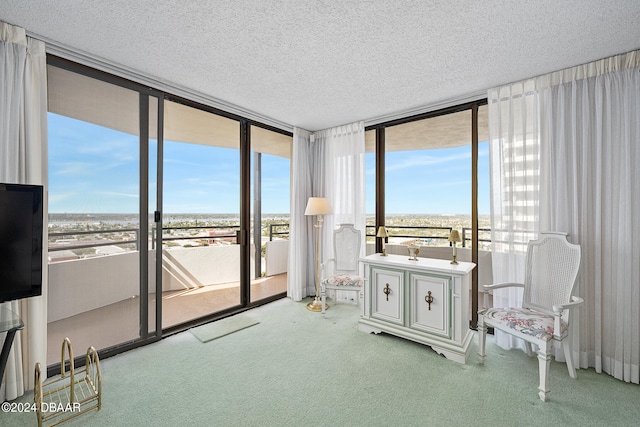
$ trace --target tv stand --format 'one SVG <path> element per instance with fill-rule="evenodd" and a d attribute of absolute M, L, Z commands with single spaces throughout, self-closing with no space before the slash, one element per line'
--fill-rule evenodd
<path fill-rule="evenodd" d="M 12 311 L 6 308 L 0 308 L 0 332 L 7 332 L 0 356 L 0 381 L 2 381 L 4 374 L 10 351 L 16 332 L 24 328 L 24 324 L 19 316 Z"/>

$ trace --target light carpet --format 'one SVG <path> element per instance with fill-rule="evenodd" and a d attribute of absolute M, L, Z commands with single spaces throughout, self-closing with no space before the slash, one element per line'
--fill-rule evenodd
<path fill-rule="evenodd" d="M 640 385 L 625 383 L 590 369 L 579 369 L 577 379 L 570 378 L 564 363 L 552 362 L 550 372 L 551 399 L 545 403 L 537 398 L 538 360 L 518 350 L 503 350 L 488 338 L 486 364 L 481 365 L 476 354 L 477 337 L 468 363 L 463 365 L 444 358 L 426 346 L 388 335 L 366 334 L 358 330 L 359 307 L 347 304 L 332 304 L 325 316 L 306 310 L 307 300 L 300 302 L 283 299 L 246 312 L 261 324 L 204 345 L 190 333 L 180 333 L 157 342 L 101 361 L 103 381 L 103 406 L 101 411 L 84 414 L 66 423 L 64 427 L 135 426 L 241 426 L 497 426 L 637 426 L 640 419 Z M 0 413 L 0 425 L 4 427 L 35 425 L 34 413 Z M 33 394 L 29 393 L 16 402 L 32 402 Z"/>
<path fill-rule="evenodd" d="M 204 325 L 189 329 L 190 333 L 203 343 L 211 341 L 239 331 L 255 325 L 259 323 L 258 321 L 243 314 L 239 314 L 218 321 L 209 323 Z"/>

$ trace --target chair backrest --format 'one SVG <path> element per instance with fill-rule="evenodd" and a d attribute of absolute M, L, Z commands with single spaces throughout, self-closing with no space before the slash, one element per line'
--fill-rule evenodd
<path fill-rule="evenodd" d="M 358 271 L 358 261 L 360 254 L 361 232 L 353 227 L 353 224 L 340 224 L 339 228 L 334 231 L 334 253 L 336 273 L 353 273 Z"/>
<path fill-rule="evenodd" d="M 570 302 L 580 266 L 581 254 L 580 246 L 567 241 L 567 233 L 548 232 L 550 233 L 541 233 L 541 237 L 528 243 L 527 254 L 525 284 L 523 299 L 523 307 L 537 310 L 550 314 L 554 314 L 551 306 Z"/>

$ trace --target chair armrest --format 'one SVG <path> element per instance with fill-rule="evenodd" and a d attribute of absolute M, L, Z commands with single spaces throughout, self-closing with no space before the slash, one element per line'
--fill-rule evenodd
<path fill-rule="evenodd" d="M 490 291 L 497 289 L 511 287 L 519 287 L 523 288 L 524 284 L 520 283 L 510 282 L 505 283 L 482 285 L 482 292 L 484 293 L 483 302 L 483 309 L 488 309 L 488 295 Z"/>
<path fill-rule="evenodd" d="M 322 263 L 321 262 L 320 269 L 321 270 L 320 279 L 321 281 L 329 275 L 333 274 L 331 269 L 331 273 L 327 274 L 328 266 L 328 265 L 333 263 L 335 266 L 336 261 L 334 257 L 330 259 L 326 260 Z M 335 269 L 335 268 L 336 267 L 332 268 Z"/>
<path fill-rule="evenodd" d="M 487 292 L 491 290 L 496 289 L 508 287 L 524 287 L 524 283 L 515 283 L 508 282 L 506 283 L 482 285 L 483 289 L 484 288 L 483 292 Z"/>
<path fill-rule="evenodd" d="M 564 304 L 557 305 L 553 305 L 552 308 L 555 314 L 561 316 L 562 312 L 567 309 L 572 309 L 583 303 L 584 303 L 584 299 L 576 296 L 572 296 L 572 302 L 571 302 Z"/>
<path fill-rule="evenodd" d="M 560 324 L 562 315 L 564 310 L 568 310 L 575 309 L 579 305 L 580 305 L 585 301 L 581 298 L 576 296 L 572 296 L 572 301 L 568 303 L 564 304 L 557 305 L 553 305 L 552 308 L 554 312 L 554 335 L 558 336 L 556 332 L 561 330 L 561 326 Z"/>

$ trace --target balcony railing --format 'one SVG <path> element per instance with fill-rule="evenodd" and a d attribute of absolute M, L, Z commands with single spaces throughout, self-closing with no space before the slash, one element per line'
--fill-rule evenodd
<path fill-rule="evenodd" d="M 281 236 L 286 235 L 288 239 L 289 233 L 289 223 L 280 223 L 278 224 L 269 224 L 269 241 L 273 241 L 273 236 Z M 280 229 L 286 227 L 286 231 L 279 231 Z M 276 231 L 273 230 L 275 229 Z"/>
<path fill-rule="evenodd" d="M 223 225 L 225 226 L 185 226 L 163 227 L 163 241 L 198 240 L 230 240 L 237 244 L 238 240 L 237 233 L 241 228 L 237 226 Z M 93 241 L 85 243 L 61 244 L 57 241 L 49 241 L 49 252 L 99 247 L 106 246 L 117 246 L 129 244 L 135 244 L 135 250 L 139 250 L 139 229 L 129 228 L 124 229 L 85 231 L 55 232 L 49 233 L 49 237 L 66 237 L 82 235 L 106 235 L 113 234 L 134 233 L 135 239 L 99 241 Z M 453 227 L 431 226 L 392 226 L 386 227 L 390 237 L 419 239 L 423 241 L 436 240 L 447 240 Z M 273 223 L 268 225 L 269 231 L 269 241 L 273 241 L 274 237 L 289 235 L 289 223 Z M 171 235 L 176 231 L 189 231 L 192 230 L 227 230 L 230 232 L 208 235 Z M 472 240 L 470 236 L 472 229 L 465 226 L 462 230 L 462 247 L 466 247 L 468 242 Z M 375 225 L 366 225 L 367 237 L 375 237 Z M 479 238 L 478 243 L 491 243 L 491 238 Z M 491 228 L 478 228 L 479 232 L 490 232 Z M 401 232 L 405 230 L 419 230 L 418 233 Z M 426 230 L 442 232 L 438 234 L 432 233 L 426 234 Z M 155 239 L 152 239 L 152 249 L 155 249 Z"/>
<path fill-rule="evenodd" d="M 412 238 L 429 241 L 430 239 L 441 240 L 448 240 L 449 235 L 454 227 L 432 226 L 409 226 L 391 225 L 386 227 L 389 237 L 406 238 Z M 466 247 L 468 242 L 472 240 L 470 236 L 472 229 L 473 228 L 465 227 L 462 230 L 462 247 Z M 446 232 L 439 234 L 409 233 L 398 232 L 395 230 L 436 230 Z M 366 237 L 375 237 L 375 226 L 371 225 L 366 225 L 367 232 Z M 478 243 L 490 243 L 492 239 L 483 238 L 479 238 Z M 490 232 L 491 228 L 478 228 L 478 232 Z M 371 232 L 368 230 L 374 230 Z"/>
<path fill-rule="evenodd" d="M 240 226 L 232 226 L 226 225 L 224 226 L 187 226 L 167 227 L 163 227 L 163 235 L 162 239 L 164 243 L 166 241 L 189 240 L 225 240 L 232 239 L 233 243 L 238 244 L 238 231 L 240 230 Z M 166 232 L 170 233 L 177 230 L 230 230 L 226 233 L 218 233 L 211 235 L 202 236 L 202 235 L 197 236 L 183 235 L 177 236 L 169 235 L 165 235 Z M 155 238 L 152 245 L 155 249 Z"/>
<path fill-rule="evenodd" d="M 76 236 L 88 235 L 101 236 L 128 233 L 133 233 L 135 238 L 119 240 L 95 240 L 83 242 L 81 239 L 79 243 L 63 242 L 59 240 L 50 240 L 48 251 L 52 252 L 66 250 L 82 249 L 108 246 L 135 245 L 135 250 L 139 251 L 139 229 L 133 228 L 125 229 L 113 229 L 84 231 L 52 232 L 48 234 L 49 238 L 62 238 Z M 233 226 L 225 225 L 223 226 L 181 226 L 163 227 L 163 242 L 170 241 L 197 240 L 207 240 L 211 241 L 220 240 L 229 240 L 233 243 L 237 244 L 238 240 L 237 232 L 240 230 L 240 226 Z M 269 232 L 269 241 L 273 241 L 274 237 L 283 236 L 289 237 L 289 223 L 278 223 L 276 224 L 268 224 Z M 227 230 L 228 232 L 217 233 L 209 235 L 172 235 L 177 231 L 189 231 L 191 230 Z M 155 238 L 152 241 L 152 249 L 155 249 Z M 155 237 L 155 232 L 151 234 Z"/>
<path fill-rule="evenodd" d="M 111 234 L 134 233 L 135 237 L 134 239 L 99 241 L 93 241 L 85 243 L 71 244 L 62 244 L 58 241 L 49 241 L 48 251 L 51 252 L 57 251 L 79 249 L 128 244 L 134 244 L 137 252 L 139 249 L 139 229 L 131 228 L 126 229 L 103 230 L 85 231 L 59 232 L 53 232 L 48 234 L 49 238 L 56 237 L 63 237 L 83 235 L 106 235 Z"/>

